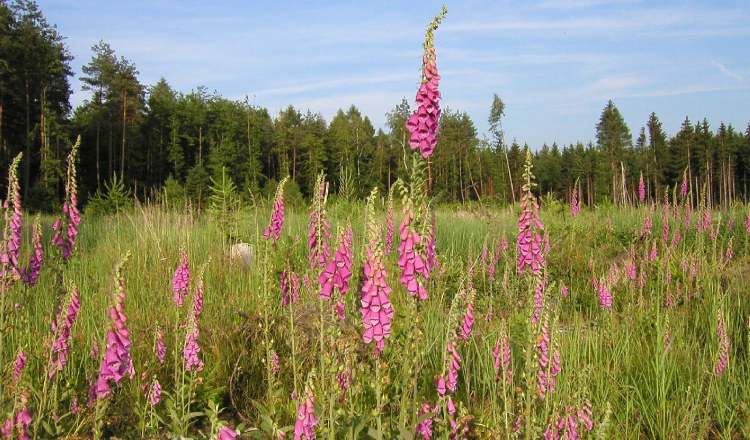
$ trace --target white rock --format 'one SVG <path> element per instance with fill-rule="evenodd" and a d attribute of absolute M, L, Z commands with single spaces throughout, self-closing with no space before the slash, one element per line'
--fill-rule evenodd
<path fill-rule="evenodd" d="M 238 243 L 231 246 L 229 253 L 229 258 L 232 260 L 245 267 L 249 267 L 252 263 L 253 258 L 254 254 L 253 249 L 251 245 L 247 243 Z"/>

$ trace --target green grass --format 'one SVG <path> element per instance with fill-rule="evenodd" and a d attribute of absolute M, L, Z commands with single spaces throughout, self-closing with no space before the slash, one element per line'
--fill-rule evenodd
<path fill-rule="evenodd" d="M 319 438 L 329 438 L 376 437 L 376 389 L 382 391 L 382 438 L 407 437 L 413 432 L 421 402 L 437 402 L 434 377 L 442 372 L 445 340 L 455 322 L 448 319 L 452 301 L 464 289 L 467 266 L 478 259 L 485 243 L 491 251 L 504 235 L 511 247 L 499 261 L 494 282 L 483 269 L 475 269 L 476 321 L 472 338 L 458 346 L 463 359 L 455 399 L 461 416 L 472 415 L 471 428 L 482 438 L 506 438 L 501 385 L 495 382 L 491 352 L 504 322 L 509 325 L 513 355 L 514 383 L 510 390 L 511 421 L 520 414 L 527 418 L 520 435 L 537 439 L 553 417 L 590 400 L 593 409 L 596 435 L 606 438 L 740 438 L 750 436 L 750 381 L 748 351 L 748 244 L 750 237 L 744 230 L 744 208 L 724 214 L 716 241 L 692 227 L 667 257 L 661 238 L 661 219 L 657 212 L 650 239 L 637 238 L 646 209 L 589 209 L 574 219 L 559 205 L 541 211 L 552 245 L 548 261 L 547 309 L 553 323 L 552 339 L 563 355 L 555 393 L 542 401 L 532 395 L 534 327 L 529 326 L 531 292 L 528 278 L 519 278 L 515 269 L 516 210 L 437 208 L 437 246 L 440 265 L 427 285 L 431 299 L 417 305 L 398 282 L 395 249 L 386 259 L 395 312 L 393 333 L 377 361 L 362 343 L 358 299 L 364 251 L 364 206 L 341 202 L 327 207 L 333 232 L 351 222 L 354 232 L 354 275 L 347 301 L 347 320 L 341 324 L 332 317 L 329 303 L 318 300 L 315 287 L 317 275 L 307 268 L 307 212 L 288 208 L 281 242 L 274 247 L 260 238 L 269 216 L 269 207 L 241 211 L 238 237 L 252 244 L 256 251 L 252 268 L 243 268 L 226 258 L 227 242 L 220 228 L 205 215 L 164 211 L 156 207 L 144 207 L 113 216 L 91 218 L 84 215 L 74 258 L 62 265 L 49 244 L 51 218 L 45 218 L 45 262 L 39 284 L 30 288 L 17 284 L 5 293 L 7 327 L 4 333 L 0 414 L 5 418 L 13 410 L 14 390 L 27 389 L 33 415 L 42 394 L 53 310 L 72 284 L 80 288 L 82 307 L 74 328 L 70 363 L 60 375 L 55 396 L 57 423 L 49 417 L 44 428 L 36 416 L 38 438 L 90 436 L 94 409 L 85 407 L 89 385 L 98 372 L 99 360 L 89 355 L 94 344 L 100 345 L 110 324 L 107 314 L 114 286 L 113 269 L 127 250 L 132 254 L 125 266 L 127 316 L 136 375 L 118 386 L 104 413 L 104 434 L 128 438 L 140 437 L 145 402 L 141 387 L 157 376 L 167 394 L 175 391 L 175 355 L 180 356 L 182 341 L 174 327 L 186 314 L 172 304 L 171 278 L 183 247 L 189 254 L 192 275 L 206 262 L 204 312 L 200 319 L 202 357 L 207 367 L 198 374 L 190 411 L 196 412 L 185 433 L 203 439 L 217 426 L 213 403 L 222 409 L 217 418 L 235 426 L 240 423 L 245 434 L 267 438 L 274 429 L 293 426 L 296 414 L 291 346 L 294 337 L 298 391 L 310 383 L 315 394 Z M 637 253 L 639 269 L 648 271 L 644 286 L 622 281 L 613 288 L 614 304 L 612 312 L 600 310 L 590 279 L 606 276 L 613 261 L 623 261 L 631 248 Z M 290 332 L 290 312 L 279 305 L 278 274 L 284 267 L 311 276 L 312 288 L 303 288 L 302 302 L 294 307 L 295 332 Z M 720 308 L 727 316 L 731 344 L 729 369 L 719 378 L 712 373 L 717 354 L 716 313 Z M 155 409 L 161 421 L 145 432 L 147 436 L 169 438 L 174 419 L 164 402 Z M 12 386 L 10 361 L 20 347 L 30 358 L 19 388 Z M 152 351 L 156 324 L 165 330 L 169 357 L 163 366 L 156 363 Z M 342 397 L 338 395 L 335 374 L 351 368 L 354 384 Z M 279 374 L 269 377 L 265 359 L 272 349 L 282 360 Z M 698 277 L 691 282 L 681 268 L 684 259 L 699 264 Z M 660 245 L 658 261 L 640 262 L 654 240 Z M 728 264 L 721 260 L 731 236 L 735 256 Z M 84 409 L 79 415 L 68 414 L 73 395 Z M 442 415 L 435 420 L 436 438 L 445 435 Z M 562 282 L 571 289 L 569 298 L 559 296 Z M 376 387 L 373 369 L 379 366 L 382 386 Z M 668 292 L 676 298 L 674 307 L 664 307 Z M 727 214 L 736 220 L 733 231 L 726 230 Z M 29 253 L 30 233 L 24 235 L 24 256 Z M 525 398 L 530 402 L 530 412 L 521 410 Z"/>

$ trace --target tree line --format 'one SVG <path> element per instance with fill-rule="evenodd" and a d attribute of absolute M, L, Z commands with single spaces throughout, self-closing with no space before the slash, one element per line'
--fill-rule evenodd
<path fill-rule="evenodd" d="M 276 114 L 247 100 L 230 100 L 201 86 L 189 92 L 176 91 L 165 78 L 152 85 L 141 84 L 136 63 L 121 56 L 103 40 L 92 46 L 92 56 L 79 77 L 90 98 L 71 110 L 71 56 L 58 29 L 47 22 L 37 4 L 28 0 L 0 0 L 0 151 L 0 163 L 5 170 L 16 153 L 23 151 L 22 186 L 27 206 L 42 210 L 54 209 L 62 194 L 62 161 L 76 136 L 82 136 L 79 171 L 82 200 L 113 186 L 117 182 L 141 200 L 157 195 L 165 185 L 180 189 L 195 202 L 202 203 L 212 179 L 229 178 L 245 195 L 271 194 L 277 181 L 288 175 L 303 197 L 311 196 L 318 173 L 325 172 L 334 192 L 345 192 L 347 197 L 364 197 L 373 185 L 387 191 L 396 179 L 405 175 L 410 159 L 405 122 L 412 109 L 406 98 L 387 113 L 385 126 L 379 129 L 353 105 L 340 110 L 328 121 L 319 113 L 288 106 Z M 678 132 L 669 137 L 656 114 L 652 113 L 635 138 L 614 103 L 607 102 L 595 127 L 596 141 L 566 145 L 544 145 L 533 149 L 539 193 L 566 200 L 575 189 L 584 203 L 631 203 L 642 174 L 650 200 L 658 200 L 686 179 L 695 195 L 704 194 L 715 203 L 726 203 L 739 197 L 747 201 L 750 176 L 750 125 L 743 131 L 725 123 L 711 128 L 706 119 L 693 122 L 686 118 Z M 507 143 L 502 124 L 506 109 L 501 97 L 494 95 L 488 118 L 489 133 L 481 137 L 468 113 L 446 107 L 442 114 L 437 148 L 429 164 L 430 189 L 438 201 L 463 202 L 478 199 L 512 204 L 518 195 L 525 149 L 530 147 L 513 140 Z"/>

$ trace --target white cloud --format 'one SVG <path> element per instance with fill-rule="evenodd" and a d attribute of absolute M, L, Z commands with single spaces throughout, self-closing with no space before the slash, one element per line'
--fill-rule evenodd
<path fill-rule="evenodd" d="M 723 64 L 715 60 L 714 59 L 711 63 L 724 75 L 737 81 L 742 81 L 744 80 L 743 76 L 731 70 Z"/>

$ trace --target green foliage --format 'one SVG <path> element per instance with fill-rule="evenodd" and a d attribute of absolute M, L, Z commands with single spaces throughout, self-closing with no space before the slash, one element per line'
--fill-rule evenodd
<path fill-rule="evenodd" d="M 225 168 L 222 168 L 220 178 L 216 180 L 211 178 L 210 194 L 209 201 L 208 212 L 213 221 L 217 224 L 226 238 L 236 237 L 238 232 L 238 213 L 240 206 L 240 199 L 236 187 L 232 181 L 227 175 Z"/>
<path fill-rule="evenodd" d="M 199 163 L 192 168 L 188 173 L 185 185 L 186 191 L 190 199 L 195 202 L 198 208 L 202 209 L 205 205 L 206 200 L 209 194 L 209 187 L 211 179 L 207 171 L 203 165 Z"/>
<path fill-rule="evenodd" d="M 122 179 L 115 174 L 110 181 L 105 183 L 104 187 L 104 191 L 97 191 L 87 204 L 85 213 L 92 216 L 109 215 L 117 213 L 132 207 L 134 202 L 132 194 L 125 185 Z"/>

